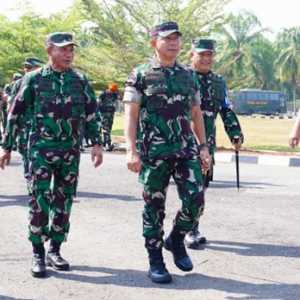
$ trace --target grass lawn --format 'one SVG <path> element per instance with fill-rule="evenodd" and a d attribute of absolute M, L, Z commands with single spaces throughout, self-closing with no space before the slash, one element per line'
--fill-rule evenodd
<path fill-rule="evenodd" d="M 288 137 L 294 122 L 294 119 L 282 119 L 276 118 L 272 119 L 268 117 L 264 118 L 260 116 L 253 117 L 239 116 L 239 118 L 245 137 L 244 148 L 255 150 L 263 150 L 287 152 L 300 152 L 300 147 L 292 150 L 288 145 Z M 231 148 L 228 138 L 224 130 L 220 116 L 217 120 L 217 143 L 218 147 Z M 123 127 L 124 123 L 122 114 L 116 114 L 115 116 L 112 134 L 123 136 Z"/>

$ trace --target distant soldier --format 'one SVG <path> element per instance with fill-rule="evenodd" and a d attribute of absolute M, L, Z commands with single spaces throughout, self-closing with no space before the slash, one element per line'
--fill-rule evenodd
<path fill-rule="evenodd" d="M 102 126 L 103 139 L 103 143 L 104 149 L 108 151 L 112 151 L 113 149 L 113 145 L 111 141 L 111 133 L 114 117 L 114 116 L 116 109 L 117 101 L 119 97 L 118 88 L 117 84 L 113 83 L 112 83 L 108 85 L 108 89 L 103 92 L 99 95 L 98 102 L 98 107 L 100 114 Z"/>
<path fill-rule="evenodd" d="M 4 132 L 7 124 L 8 103 L 12 93 L 13 87 L 17 80 L 20 80 L 18 79 L 22 78 L 22 74 L 18 73 L 14 73 L 12 79 L 12 81 L 8 84 L 5 85 L 3 89 L 2 96 L 2 113 L 3 124 Z"/>
<path fill-rule="evenodd" d="M 29 108 L 32 121 L 29 140 L 29 147 L 31 168 L 33 179 L 33 194 L 29 204 L 30 209 L 29 218 L 29 238 L 33 247 L 33 255 L 31 271 L 33 277 L 42 277 L 46 275 L 44 242 L 50 239 L 50 246 L 46 257 L 47 264 L 58 270 L 69 270 L 69 263 L 60 255 L 61 242 L 66 241 L 70 226 L 70 215 L 73 199 L 77 184 L 80 158 L 80 132 L 83 125 L 93 145 L 91 152 L 91 157 L 95 167 L 99 166 L 102 162 L 102 154 L 100 130 L 99 125 L 96 120 L 96 97 L 86 77 L 72 67 L 75 43 L 72 34 L 61 32 L 49 34 L 46 41 L 46 48 L 49 59 L 48 64 L 41 68 L 25 75 L 19 91 L 14 100 L 9 116 L 7 130 L 0 154 L 0 168 L 4 168 L 9 162 L 12 145 L 19 126 L 19 119 Z"/>
<path fill-rule="evenodd" d="M 299 145 L 300 137 L 300 111 L 299 109 L 296 120 L 290 134 L 289 139 L 289 143 L 290 147 L 294 148 L 295 147 Z"/>
<path fill-rule="evenodd" d="M 32 194 L 32 182 L 31 173 L 29 169 L 29 155 L 28 150 L 29 134 L 31 127 L 31 120 L 32 112 L 28 109 L 24 115 L 19 118 L 19 124 L 20 124 L 17 135 L 17 146 L 18 150 L 21 155 L 23 160 L 24 172 L 24 176 L 26 180 L 27 188 L 29 196 Z M 35 70 L 41 67 L 44 63 L 44 62 L 34 57 L 26 58 L 23 64 L 23 69 L 25 74 Z M 22 82 L 22 77 L 15 82 L 12 88 L 11 94 L 8 100 L 8 112 L 13 104 L 14 99 L 20 89 Z"/>
<path fill-rule="evenodd" d="M 2 132 L 4 132 L 3 121 L 3 116 L 2 107 L 4 104 L 4 102 L 2 92 L 2 88 L 0 88 L 0 146 L 2 143 Z"/>
<path fill-rule="evenodd" d="M 205 134 L 200 105 L 200 96 L 199 89 L 196 79 L 188 68 L 176 61 L 177 56 L 181 48 L 181 34 L 176 22 L 165 22 L 154 27 L 151 33 L 151 45 L 155 52 L 153 59 L 146 63 L 135 68 L 127 80 L 123 100 L 125 104 L 125 134 L 127 145 L 127 168 L 134 172 L 140 172 L 139 178 L 144 187 L 143 196 L 145 202 L 143 216 L 143 234 L 149 258 L 149 276 L 154 283 L 168 283 L 173 279 L 165 266 L 162 253 L 163 244 L 167 250 L 172 252 L 175 265 L 184 272 L 193 270 L 193 264 L 186 251 L 184 243 L 185 234 L 192 229 L 204 206 L 203 184 L 202 180 L 201 167 L 198 156 L 202 155 L 202 168 L 209 168 L 209 157 L 208 150 L 205 144 Z M 165 214 L 166 195 L 171 176 L 176 183 L 180 199 L 182 204 L 174 220 L 171 232 L 167 239 L 163 241 L 164 230 L 163 225 Z"/>
<path fill-rule="evenodd" d="M 208 187 L 209 182 L 213 180 L 213 172 L 214 156 L 216 148 L 216 120 L 219 113 L 223 121 L 225 130 L 233 145 L 236 150 L 239 150 L 243 142 L 244 138 L 237 116 L 232 110 L 228 97 L 228 93 L 225 81 L 222 76 L 213 72 L 212 67 L 214 62 L 215 46 L 215 41 L 210 39 L 196 39 L 192 42 L 191 57 L 191 69 L 196 72 L 200 87 L 201 101 L 201 109 L 203 113 L 207 143 L 213 162 L 209 171 L 205 177 L 205 187 Z M 197 247 L 199 243 L 205 243 L 206 239 L 202 237 L 198 229 L 198 224 L 196 224 L 192 231 L 187 235 L 185 240 L 188 247 Z"/>

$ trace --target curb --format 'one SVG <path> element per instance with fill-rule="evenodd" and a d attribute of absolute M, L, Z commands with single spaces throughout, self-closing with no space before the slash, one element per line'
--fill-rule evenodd
<path fill-rule="evenodd" d="M 283 166 L 288 167 L 300 167 L 300 156 L 294 156 L 272 155 L 246 155 L 240 154 L 239 157 L 239 162 L 242 163 L 254 164 L 265 165 Z M 235 154 L 231 153 L 224 153 L 220 152 L 215 154 L 215 160 L 221 162 L 235 162 Z"/>
<path fill-rule="evenodd" d="M 290 167 L 300 167 L 300 156 L 294 156 L 272 155 L 268 155 L 264 154 L 258 155 L 245 155 L 240 153 L 239 158 L 239 162 L 242 163 L 252 164 L 267 165 L 279 166 Z M 230 163 L 235 162 L 235 154 L 228 152 L 217 152 L 215 155 L 215 162 L 221 162 Z M 116 149 L 116 150 L 121 151 L 126 151 L 126 143 L 118 143 Z"/>

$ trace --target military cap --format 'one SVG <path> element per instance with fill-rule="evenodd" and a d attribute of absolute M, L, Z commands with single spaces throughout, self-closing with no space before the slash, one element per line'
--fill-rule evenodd
<path fill-rule="evenodd" d="M 182 33 L 179 31 L 179 27 L 177 23 L 172 21 L 167 21 L 169 22 L 164 22 L 155 26 L 150 32 L 150 36 L 153 37 L 160 37 L 164 38 L 173 33 L 178 33 L 181 37 Z"/>
<path fill-rule="evenodd" d="M 63 47 L 69 45 L 73 45 L 78 46 L 76 42 L 75 43 L 73 35 L 72 33 L 64 32 L 55 32 L 50 34 L 49 34 L 46 39 L 46 45 L 54 45 L 58 47 Z"/>
<path fill-rule="evenodd" d="M 215 41 L 211 39 L 204 39 L 198 38 L 200 39 L 194 39 L 192 42 L 192 50 L 199 53 L 207 51 L 215 52 Z"/>
<path fill-rule="evenodd" d="M 23 75 L 19 73 L 14 73 L 12 77 L 13 80 L 15 81 L 23 77 Z"/>
<path fill-rule="evenodd" d="M 23 64 L 26 67 L 40 67 L 45 63 L 39 59 L 35 57 L 29 57 L 27 58 L 26 58 Z"/>

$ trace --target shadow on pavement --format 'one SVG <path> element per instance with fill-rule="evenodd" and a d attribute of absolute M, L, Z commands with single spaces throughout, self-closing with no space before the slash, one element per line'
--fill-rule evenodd
<path fill-rule="evenodd" d="M 292 246 L 278 245 L 266 244 L 246 243 L 227 241 L 209 240 L 207 244 L 204 246 L 206 249 L 210 249 L 218 251 L 227 252 L 231 252 L 235 253 L 239 255 L 248 256 L 256 256 L 261 257 L 268 256 L 287 257 L 291 257 L 300 258 L 300 246 Z M 203 250 L 203 247 L 200 249 L 198 250 Z"/>
<path fill-rule="evenodd" d="M 246 188 L 249 189 L 263 189 L 266 187 L 273 187 L 284 186 L 282 185 L 278 185 L 269 183 L 255 182 L 251 182 L 241 181 L 240 184 L 240 189 Z M 237 184 L 236 185 L 236 181 L 230 181 L 218 180 L 214 180 L 209 184 L 209 188 L 218 188 L 222 189 L 231 188 L 236 188 Z M 170 185 L 175 185 L 174 181 L 172 179 L 170 182 Z"/>
<path fill-rule="evenodd" d="M 126 269 L 115 269 L 103 267 L 94 267 L 84 265 L 80 266 L 73 266 L 70 273 L 60 273 L 49 270 L 49 275 L 60 279 L 83 282 L 91 284 L 123 286 L 137 288 L 154 288 L 172 290 L 207 290 L 207 289 L 225 292 L 233 294 L 238 294 L 237 297 L 232 297 L 226 299 L 254 300 L 255 299 L 297 300 L 300 293 L 300 284 L 288 284 L 279 282 L 275 282 L 267 279 L 262 279 L 265 283 L 254 283 L 218 277 L 207 276 L 197 273 L 190 273 L 186 275 L 173 275 L 173 283 L 166 285 L 152 283 L 148 277 L 145 271 Z M 98 275 L 94 273 L 102 273 Z M 85 273 L 91 273 L 90 275 Z"/>
<path fill-rule="evenodd" d="M 76 198 L 85 198 L 104 199 L 112 199 L 116 200 L 132 202 L 133 201 L 142 201 L 142 199 L 141 198 L 137 198 L 134 196 L 118 194 L 108 194 L 89 192 L 79 192 L 81 191 L 77 192 Z"/>
<path fill-rule="evenodd" d="M 277 186 L 275 187 L 282 186 L 283 185 L 278 185 L 269 183 L 255 182 L 249 182 L 241 181 L 240 184 L 240 188 L 255 189 L 262 189 L 266 187 L 270 187 Z M 210 181 L 209 188 L 236 188 L 236 181 L 227 181 L 219 180 L 215 180 L 211 182 Z"/>
<path fill-rule="evenodd" d="M 87 198 L 100 199 L 98 200 L 104 199 L 108 199 L 124 201 L 130 202 L 141 201 L 143 200 L 141 198 L 137 198 L 133 196 L 118 194 L 105 194 L 89 192 L 78 192 L 75 198 L 74 202 L 78 202 L 77 199 L 80 198 Z M 28 202 L 30 198 L 30 196 L 24 195 L 0 195 L 0 207 L 11 206 L 28 206 Z M 85 199 L 83 200 L 87 200 L 89 199 Z"/>

